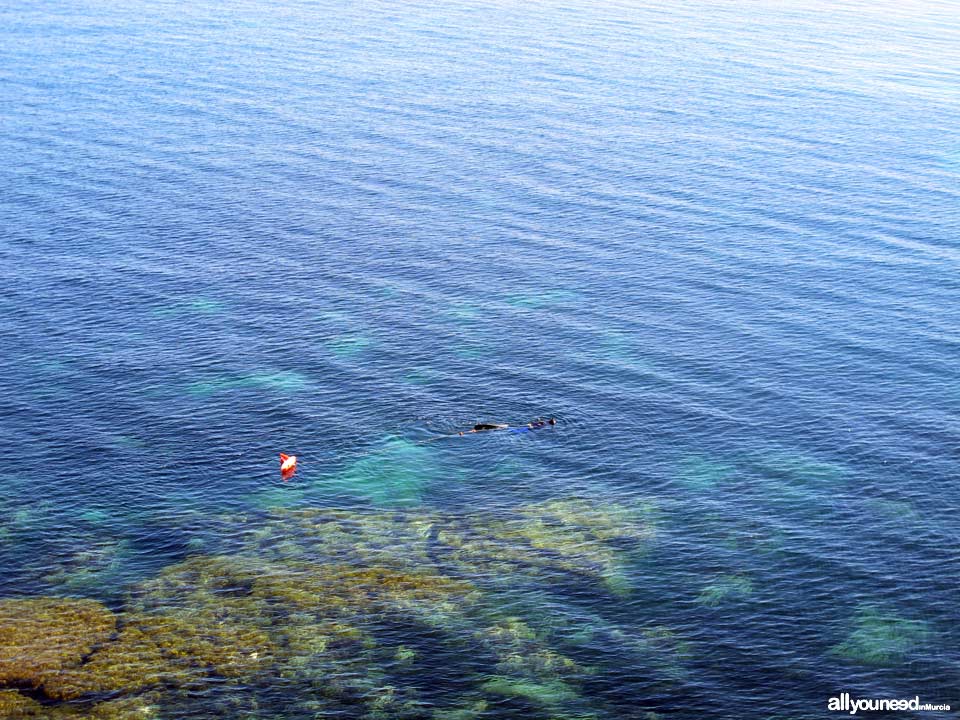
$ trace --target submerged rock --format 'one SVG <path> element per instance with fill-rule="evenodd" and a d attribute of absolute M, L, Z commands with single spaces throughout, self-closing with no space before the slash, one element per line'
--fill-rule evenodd
<path fill-rule="evenodd" d="M 108 640 L 116 627 L 116 616 L 100 603 L 90 600 L 49 598 L 0 599 L 0 648 L 4 649 L 0 657 L 0 686 L 21 685 L 37 688 L 54 679 L 62 671 L 77 666 L 94 647 Z"/>
<path fill-rule="evenodd" d="M 478 700 L 469 702 L 460 707 L 445 709 L 435 709 L 432 716 L 433 720 L 474 720 L 483 716 L 489 708 L 489 703 L 484 700 Z"/>
<path fill-rule="evenodd" d="M 431 453 L 421 445 L 399 437 L 389 437 L 367 455 L 351 463 L 335 477 L 326 481 L 325 486 L 343 494 L 366 499 L 375 505 L 383 507 L 400 507 L 418 504 L 427 478 L 431 475 L 430 469 L 432 458 Z"/>
<path fill-rule="evenodd" d="M 23 695 L 16 690 L 9 689 L 5 690 L 0 690 L 0 718 L 20 719 L 35 718 L 42 717 L 43 706 L 34 700 Z"/>
<path fill-rule="evenodd" d="M 364 335 L 354 334 L 344 334 L 334 338 L 327 343 L 327 347 L 336 355 L 343 358 L 350 358 L 360 353 L 372 345 L 372 340 Z"/>
<path fill-rule="evenodd" d="M 640 548 L 654 536 L 656 522 L 651 507 L 629 508 L 617 505 L 600 506 L 585 500 L 576 499 L 527 505 L 507 513 L 446 514 L 421 510 L 385 513 L 346 513 L 328 510 L 274 511 L 265 527 L 251 532 L 251 540 L 262 557 L 293 557 L 292 548 L 304 559 L 334 557 L 344 562 L 396 567 L 426 567 L 495 585 L 515 582 L 519 574 L 540 582 L 591 577 L 607 590 L 619 594 L 629 591 L 629 580 L 624 571 L 629 552 Z"/>
<path fill-rule="evenodd" d="M 680 463 L 678 477 L 679 482 L 686 488 L 699 492 L 712 490 L 731 481 L 736 476 L 737 468 L 733 466 L 722 462 L 718 462 L 702 456 L 693 456 L 685 459 Z"/>
<path fill-rule="evenodd" d="M 88 662 L 78 667 L 68 668 L 45 682 L 43 691 L 51 698 L 61 700 L 75 699 L 91 693 L 111 693 L 120 692 L 128 694 L 159 684 L 168 674 L 169 667 L 156 645 L 142 631 L 135 627 L 124 628 L 116 640 L 107 643 L 93 653 Z"/>
<path fill-rule="evenodd" d="M 520 698 L 536 706 L 548 708 L 555 708 L 575 700 L 579 697 L 577 691 L 565 682 L 558 680 L 553 680 L 545 682 L 536 682 L 520 678 L 500 677 L 495 677 L 485 682 L 482 689 L 488 693 L 507 697 Z"/>
<path fill-rule="evenodd" d="M 710 607 L 715 607 L 725 602 L 742 599 L 750 595 L 753 591 L 753 585 L 749 578 L 741 575 L 722 575 L 709 585 L 705 587 L 696 599 L 697 603 Z"/>
<path fill-rule="evenodd" d="M 636 547 L 653 536 L 654 525 L 649 508 L 628 508 L 617 505 L 598 505 L 587 500 L 574 499 L 552 501 L 520 507 L 512 516 L 471 516 L 463 523 L 450 523 L 438 533 L 438 540 L 450 546 L 450 556 L 459 563 L 476 566 L 477 571 L 492 577 L 508 578 L 519 572 L 531 575 L 539 581 L 550 579 L 542 572 L 547 569 L 557 573 L 592 577 L 610 592 L 619 596 L 630 593 L 629 581 L 624 572 L 625 550 Z"/>
<path fill-rule="evenodd" d="M 855 618 L 855 628 L 845 641 L 833 647 L 831 653 L 853 661 L 876 666 L 894 666 L 905 660 L 910 653 L 924 645 L 930 637 L 927 624 L 921 621 L 905 619 L 874 605 L 864 605 L 859 608 Z"/>
<path fill-rule="evenodd" d="M 81 704 L 67 703 L 59 705 L 36 705 L 41 709 L 34 715 L 10 715 L 8 720 L 20 720 L 20 718 L 36 718 L 44 720 L 164 720 L 160 707 L 161 698 L 157 692 L 131 697 L 104 701 L 93 704 L 79 703 Z M 8 719 L 8 717 L 0 713 L 0 718 Z"/>
<path fill-rule="evenodd" d="M 35 703 L 9 688 L 27 685 L 45 696 L 43 709 L 51 720 L 80 717 L 120 720 L 136 717 L 261 717 L 282 687 L 290 717 L 429 718 L 452 720 L 485 716 L 493 708 L 526 708 L 536 716 L 578 716 L 585 707 L 581 689 L 594 671 L 567 655 L 555 629 L 565 625 L 536 614 L 537 601 L 552 583 L 609 596 L 611 577 L 627 583 L 626 558 L 654 533 L 652 510 L 569 499 L 520 506 L 509 511 L 465 514 L 424 510 L 360 511 L 325 510 L 272 511 L 258 521 L 238 517 L 234 554 L 190 556 L 130 590 L 124 610 L 115 614 L 93 601 L 44 598 L 0 601 L 0 645 L 16 648 L 14 658 L 0 657 L 0 703 L 32 713 Z M 439 693 L 427 678 L 439 668 L 452 680 L 450 692 Z M 505 610 L 519 598 L 533 610 L 522 615 Z"/>

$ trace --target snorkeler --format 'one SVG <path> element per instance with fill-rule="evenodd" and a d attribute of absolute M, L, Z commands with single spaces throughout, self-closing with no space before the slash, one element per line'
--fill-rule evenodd
<path fill-rule="evenodd" d="M 471 429 L 466 431 L 466 433 L 473 433 L 496 430 L 501 430 L 509 428 L 509 425 L 505 424 L 500 424 L 478 423 Z M 458 435 L 462 436 L 465 434 L 464 431 L 460 431 Z"/>
<path fill-rule="evenodd" d="M 529 423 L 524 427 L 511 429 L 515 432 L 519 431 L 539 429 L 547 426 L 548 425 L 555 426 L 557 422 L 555 418 L 550 418 L 548 421 L 541 417 L 534 420 Z"/>
<path fill-rule="evenodd" d="M 557 422 L 554 417 L 547 420 L 542 418 L 538 418 L 524 426 L 514 427 L 504 424 L 477 423 L 472 429 L 465 431 L 460 431 L 457 435 L 462 436 L 465 434 L 497 430 L 509 430 L 512 432 L 525 432 L 529 430 L 542 428 L 548 425 L 555 426 Z"/>
<path fill-rule="evenodd" d="M 537 419 L 527 424 L 527 428 L 532 429 L 536 429 L 544 427 L 549 424 L 550 425 L 556 425 L 556 418 L 550 418 L 549 420 L 545 420 L 542 418 L 537 418 Z"/>

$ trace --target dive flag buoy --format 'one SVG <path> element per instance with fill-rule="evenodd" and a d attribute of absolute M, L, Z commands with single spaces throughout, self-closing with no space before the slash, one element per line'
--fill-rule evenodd
<path fill-rule="evenodd" d="M 295 475 L 297 464 L 297 457 L 294 455 L 289 456 L 280 452 L 280 468 L 282 479 L 286 481 Z"/>

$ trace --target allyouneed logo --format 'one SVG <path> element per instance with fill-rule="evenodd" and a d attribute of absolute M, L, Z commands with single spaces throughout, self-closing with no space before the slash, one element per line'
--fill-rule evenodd
<path fill-rule="evenodd" d="M 852 716 L 861 711 L 878 711 L 882 710 L 889 711 L 905 710 L 916 711 L 950 711 L 950 705 L 937 705 L 930 703 L 922 703 L 918 696 L 911 699 L 852 699 L 849 693 L 842 693 L 837 697 L 830 697 L 827 710 L 847 712 Z"/>

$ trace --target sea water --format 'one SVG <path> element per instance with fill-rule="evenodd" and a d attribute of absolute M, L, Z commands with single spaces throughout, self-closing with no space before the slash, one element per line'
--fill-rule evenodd
<path fill-rule="evenodd" d="M 956 608 L 960 325 L 960 9 L 955 2 L 687 1 L 669 2 L 271 2 L 22 0 L 0 8 L 0 596 L 90 598 L 116 613 L 118 631 L 160 616 L 196 629 L 213 618 L 262 639 L 217 636 L 220 650 L 255 659 L 237 669 L 219 657 L 170 669 L 165 683 L 86 686 L 72 705 L 35 690 L 49 713 L 102 712 L 118 693 L 128 712 L 159 718 L 457 717 L 620 718 L 823 718 L 830 696 L 909 698 L 960 705 L 960 627 Z M 542 415 L 559 423 L 534 433 L 456 435 L 477 422 L 525 423 Z M 278 452 L 299 455 L 299 474 L 280 483 Z"/>

